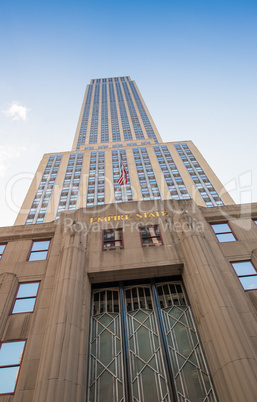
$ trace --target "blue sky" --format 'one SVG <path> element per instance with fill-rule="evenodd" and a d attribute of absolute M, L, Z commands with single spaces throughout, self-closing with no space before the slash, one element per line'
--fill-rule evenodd
<path fill-rule="evenodd" d="M 257 201 L 257 170 L 255 161 L 257 126 L 257 1 L 193 1 L 133 1 L 128 2 L 50 1 L 41 2 L 11 0 L 0 6 L 0 49 L 1 55 L 0 74 L 0 185 L 2 189 L 0 199 L 0 226 L 12 225 L 28 188 L 31 179 L 44 153 L 70 150 L 85 89 L 91 78 L 128 75 L 136 81 L 164 141 L 193 140 L 223 183 L 229 189 L 236 202 Z"/>

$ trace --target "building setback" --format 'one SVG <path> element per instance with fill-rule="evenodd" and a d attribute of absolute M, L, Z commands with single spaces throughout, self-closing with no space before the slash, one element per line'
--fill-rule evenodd
<path fill-rule="evenodd" d="M 0 229 L 0 402 L 141 401 L 189 401 L 256 402 L 257 378 L 257 327 L 256 323 L 257 293 L 257 204 L 235 205 L 192 141 L 163 143 L 136 85 L 128 76 L 92 80 L 86 91 L 71 152 L 44 155 L 14 226 Z M 126 187 L 118 184 L 121 162 L 125 165 L 128 181 Z"/>
<path fill-rule="evenodd" d="M 194 199 L 197 205 L 210 207 L 235 204 L 195 145 L 190 141 L 163 143 L 161 138 L 149 112 L 135 83 L 128 77 L 115 77 L 117 78 L 93 79 L 87 87 L 71 152 L 62 152 L 55 154 L 45 154 L 36 173 L 33 181 L 16 220 L 15 225 L 49 222 L 59 217 L 61 211 L 129 201 L 168 199 Z M 128 172 L 128 181 L 127 186 L 123 188 L 117 183 L 121 158 Z"/>

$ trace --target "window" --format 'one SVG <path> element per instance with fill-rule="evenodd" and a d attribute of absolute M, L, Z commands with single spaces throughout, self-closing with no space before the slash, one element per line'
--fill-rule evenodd
<path fill-rule="evenodd" d="M 257 219 L 253 219 L 254 222 L 257 226 Z"/>
<path fill-rule="evenodd" d="M 228 223 L 221 223 L 219 224 L 211 224 L 211 226 L 219 242 L 225 242 L 236 241 L 236 239 L 231 230 Z"/>
<path fill-rule="evenodd" d="M 232 265 L 245 291 L 246 290 L 250 290 L 257 289 L 257 272 L 254 266 L 251 261 L 243 261 L 239 262 L 233 262 Z"/>
<path fill-rule="evenodd" d="M 108 229 L 103 231 L 103 251 L 110 250 L 118 249 L 122 249 L 123 247 L 123 242 L 122 229 Z"/>
<path fill-rule="evenodd" d="M 19 284 L 19 285 L 13 308 L 11 314 L 21 313 L 26 312 L 33 312 L 40 282 L 33 282 L 29 283 L 23 283 Z"/>
<path fill-rule="evenodd" d="M 6 244 L 0 244 L 0 259 L 1 259 L 6 246 Z"/>
<path fill-rule="evenodd" d="M 163 244 L 160 233 L 158 224 L 153 226 L 141 227 L 140 230 L 141 239 L 142 245 L 143 247 L 150 246 L 158 246 Z"/>
<path fill-rule="evenodd" d="M 26 341 L 22 339 L 22 341 L 3 342 L 0 347 L 0 374 L 1 372 L 0 381 L 0 394 L 14 393 L 16 383 L 18 376 L 24 348 Z"/>
<path fill-rule="evenodd" d="M 30 251 L 28 260 L 30 261 L 45 260 L 47 257 L 49 247 L 50 243 L 50 240 L 41 240 L 39 241 L 33 241 L 31 251 Z"/>

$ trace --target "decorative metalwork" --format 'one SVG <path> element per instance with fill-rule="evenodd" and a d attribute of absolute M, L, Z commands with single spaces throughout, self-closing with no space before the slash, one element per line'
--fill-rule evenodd
<path fill-rule="evenodd" d="M 175 401 L 182 402 L 217 402 L 194 322 L 192 314 L 180 282 L 155 283 L 153 280 L 150 284 L 123 286 L 97 290 L 93 292 L 90 350 L 89 402 L 113 401 L 124 402 L 158 402 L 162 401 L 169 402 Z"/>
<path fill-rule="evenodd" d="M 170 283 L 156 285 L 161 308 L 165 334 L 173 370 L 173 375 L 179 401 L 187 401 L 198 402 L 207 401 L 211 402 L 216 401 L 201 347 L 195 326 L 193 321 L 192 314 L 187 302 L 180 284 Z"/>
<path fill-rule="evenodd" d="M 133 401 L 170 401 L 165 372 L 156 320 L 153 309 L 152 299 L 149 286 L 135 286 L 125 290 L 126 296 L 128 333 L 129 354 L 132 389 L 132 395 Z"/>
<path fill-rule="evenodd" d="M 124 401 L 124 394 L 122 365 L 121 340 L 121 335 L 119 307 L 119 291 L 116 289 L 104 289 L 106 290 L 96 291 L 93 296 L 93 306 L 91 326 L 90 359 L 89 394 L 89 402 Z"/>

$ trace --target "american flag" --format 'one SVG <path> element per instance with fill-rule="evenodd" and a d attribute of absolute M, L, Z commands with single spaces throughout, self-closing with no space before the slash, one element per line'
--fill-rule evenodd
<path fill-rule="evenodd" d="M 118 180 L 118 183 L 121 185 L 126 185 L 127 183 L 127 173 L 125 167 L 123 163 L 123 160 L 121 156 L 120 160 L 121 158 L 120 167 L 120 176 Z"/>

